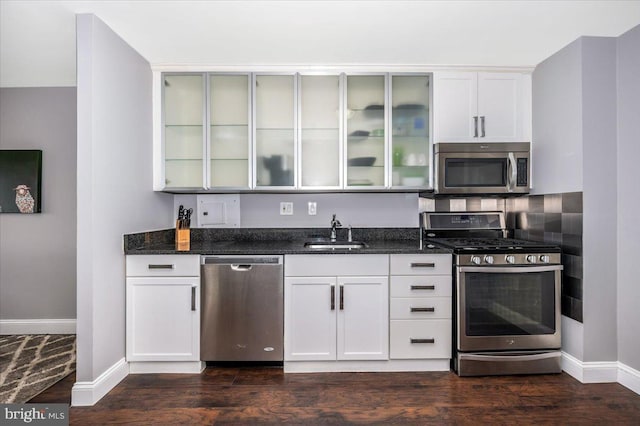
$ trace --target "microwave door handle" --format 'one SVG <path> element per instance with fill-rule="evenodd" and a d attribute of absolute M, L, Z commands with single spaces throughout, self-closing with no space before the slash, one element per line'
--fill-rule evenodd
<path fill-rule="evenodd" d="M 513 192 L 515 188 L 517 177 L 517 170 L 515 156 L 513 152 L 508 152 L 508 166 L 507 171 L 508 177 L 507 188 L 509 192 Z"/>

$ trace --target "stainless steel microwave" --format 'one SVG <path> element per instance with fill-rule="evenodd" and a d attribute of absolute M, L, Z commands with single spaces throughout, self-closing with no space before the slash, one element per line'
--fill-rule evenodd
<path fill-rule="evenodd" d="M 504 195 L 528 193 L 530 184 L 530 143 L 526 142 L 518 143 L 479 143 L 438 143 L 434 145 L 435 163 L 435 194 L 502 194 Z"/>

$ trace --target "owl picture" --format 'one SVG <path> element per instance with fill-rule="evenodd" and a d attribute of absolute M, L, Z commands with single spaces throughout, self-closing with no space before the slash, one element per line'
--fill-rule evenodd
<path fill-rule="evenodd" d="M 30 192 L 30 188 L 26 185 L 22 184 L 13 189 L 16 191 L 16 197 L 15 201 L 20 213 L 34 213 L 34 208 L 35 202 L 33 197 Z"/>

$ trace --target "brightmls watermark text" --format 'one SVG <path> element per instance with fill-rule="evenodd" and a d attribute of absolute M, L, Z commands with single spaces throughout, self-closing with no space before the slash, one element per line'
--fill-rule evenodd
<path fill-rule="evenodd" d="M 43 426 L 58 426 L 69 425 L 69 404 L 0 404 L 0 425 L 26 425 L 24 424 Z"/>

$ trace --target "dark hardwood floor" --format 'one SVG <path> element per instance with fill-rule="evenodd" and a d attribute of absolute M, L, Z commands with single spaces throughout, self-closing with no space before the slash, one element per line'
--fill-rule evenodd
<path fill-rule="evenodd" d="M 164 425 L 229 423 L 234 424 L 326 424 L 369 423 L 382 424 L 483 425 L 549 424 L 555 425 L 640 425 L 640 396 L 619 384 L 582 384 L 565 373 L 554 375 L 462 378 L 448 372 L 410 373 L 352 373 L 284 374 L 280 368 L 209 368 L 201 375 L 156 374 L 130 375 L 93 407 L 71 407 L 69 423 L 81 425 L 126 424 L 160 424 Z M 76 376 L 71 375 L 30 401 L 34 403 L 70 403 L 70 392 Z"/>

